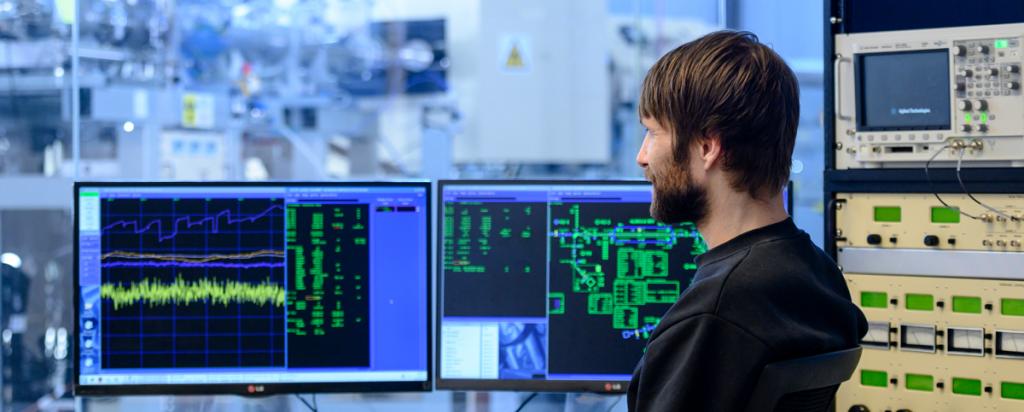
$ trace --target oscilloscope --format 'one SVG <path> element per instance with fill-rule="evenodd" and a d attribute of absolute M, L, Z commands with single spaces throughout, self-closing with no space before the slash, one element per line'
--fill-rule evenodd
<path fill-rule="evenodd" d="M 430 389 L 429 326 L 430 186 L 429 182 L 351 183 L 76 183 L 75 188 L 75 389 L 76 394 L 236 393 L 243 394 L 332 391 L 406 391 Z"/>
<path fill-rule="evenodd" d="M 1024 164 L 1024 120 L 1020 115 L 1024 102 L 1021 83 L 1024 64 L 1024 24 L 1002 24 L 998 25 L 842 34 L 835 36 L 835 57 L 833 71 L 835 78 L 835 169 L 891 168 L 918 168 L 930 163 L 945 167 L 960 163 L 971 166 L 998 167 L 1016 167 Z"/>

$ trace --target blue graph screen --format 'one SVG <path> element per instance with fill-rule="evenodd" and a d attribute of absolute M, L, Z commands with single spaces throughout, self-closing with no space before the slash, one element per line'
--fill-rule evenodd
<path fill-rule="evenodd" d="M 83 386 L 336 383 L 341 382 L 428 382 L 428 280 L 429 186 L 425 184 L 371 185 L 163 185 L 139 186 L 83 184 L 78 187 L 78 321 L 77 384 Z"/>

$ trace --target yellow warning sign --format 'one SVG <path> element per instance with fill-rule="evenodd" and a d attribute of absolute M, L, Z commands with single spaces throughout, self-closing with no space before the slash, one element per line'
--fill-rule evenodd
<path fill-rule="evenodd" d="M 524 64 L 522 58 L 518 45 L 513 45 L 506 61 L 506 67 L 510 69 L 514 69 L 523 68 Z"/>
<path fill-rule="evenodd" d="M 531 69 L 532 59 L 530 38 L 522 34 L 507 34 L 499 36 L 498 53 L 498 62 L 500 70 L 506 73 L 526 73 Z"/>

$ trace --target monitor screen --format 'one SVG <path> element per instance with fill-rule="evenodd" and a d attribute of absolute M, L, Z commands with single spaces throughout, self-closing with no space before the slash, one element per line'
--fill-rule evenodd
<path fill-rule="evenodd" d="M 907 130 L 945 130 L 951 127 L 950 65 L 947 49 L 921 51 L 859 54 L 856 60 L 856 87 L 858 131 Z"/>
<path fill-rule="evenodd" d="M 430 184 L 420 183 L 283 183 L 279 184 L 133 183 L 78 183 L 75 188 L 76 270 L 75 285 L 76 315 L 75 394 L 238 393 L 242 394 L 332 391 L 430 390 L 430 262 Z"/>
<path fill-rule="evenodd" d="M 455 389 L 594 391 L 622 392 L 642 354 L 649 335 L 663 315 L 692 280 L 696 267 L 693 258 L 706 250 L 694 224 L 663 225 L 650 218 L 651 187 L 645 182 L 443 181 L 439 183 L 439 280 L 437 348 L 438 388 Z"/>

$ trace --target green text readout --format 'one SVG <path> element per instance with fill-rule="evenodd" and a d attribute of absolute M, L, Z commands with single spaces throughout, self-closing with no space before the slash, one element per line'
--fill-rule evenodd
<path fill-rule="evenodd" d="M 874 221 L 879 222 L 901 222 L 901 208 L 897 206 L 876 206 L 874 209 Z"/>
<path fill-rule="evenodd" d="M 939 207 L 931 207 L 931 223 L 949 224 L 958 223 L 960 222 L 960 215 L 959 210 L 955 208 Z"/>

